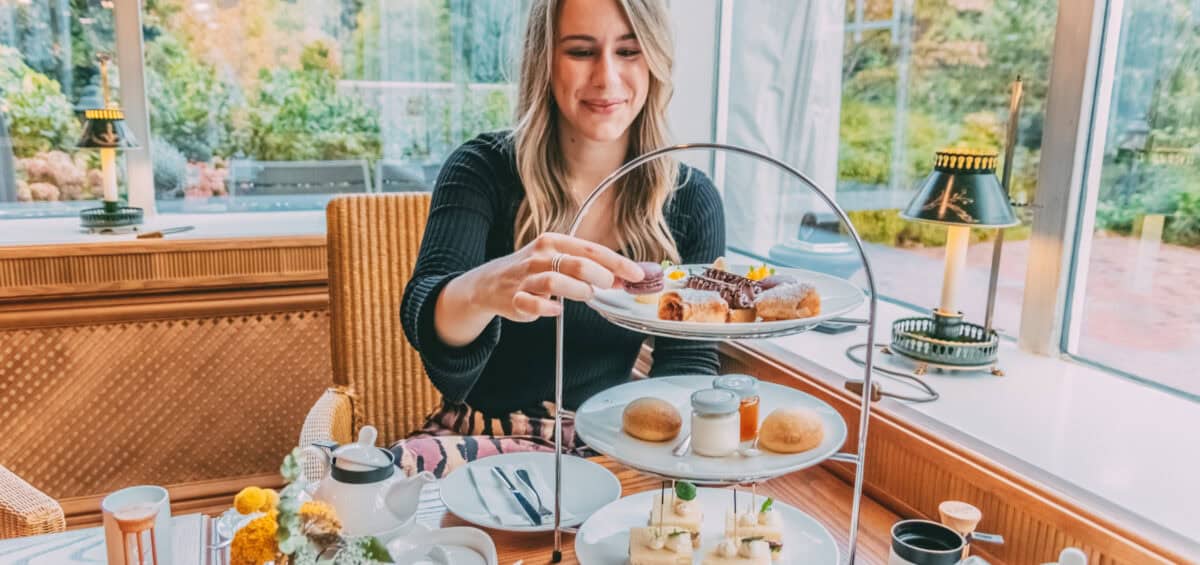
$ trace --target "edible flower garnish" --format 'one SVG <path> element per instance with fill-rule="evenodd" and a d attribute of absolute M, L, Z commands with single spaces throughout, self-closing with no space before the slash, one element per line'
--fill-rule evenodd
<path fill-rule="evenodd" d="M 673 281 L 678 281 L 683 279 L 687 276 L 687 272 L 679 268 L 672 262 L 664 259 L 660 264 L 664 272 L 666 272 L 666 278 Z"/>
<path fill-rule="evenodd" d="M 764 264 L 759 267 L 753 267 L 749 268 L 746 278 L 756 281 L 762 280 L 770 276 L 775 274 L 775 269 Z"/>

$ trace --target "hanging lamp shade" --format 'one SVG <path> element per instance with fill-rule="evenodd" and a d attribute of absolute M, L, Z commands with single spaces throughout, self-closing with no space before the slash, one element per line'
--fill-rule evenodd
<path fill-rule="evenodd" d="M 944 150 L 936 153 L 934 170 L 923 182 L 917 194 L 901 214 L 906 219 L 923 222 L 980 227 L 1006 227 L 1017 225 L 1018 221 L 1005 192 L 995 174 L 997 155 L 993 153 L 964 150 Z"/>
<path fill-rule="evenodd" d="M 120 149 L 137 148 L 138 144 L 124 122 L 124 115 L 120 109 L 112 108 L 104 109 L 90 109 L 85 111 L 85 121 L 82 134 L 76 146 L 80 148 L 105 148 Z"/>

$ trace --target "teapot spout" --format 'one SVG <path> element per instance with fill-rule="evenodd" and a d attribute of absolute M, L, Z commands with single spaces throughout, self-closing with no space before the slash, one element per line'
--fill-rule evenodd
<path fill-rule="evenodd" d="M 399 478 L 392 481 L 385 495 L 385 503 L 388 509 L 404 523 L 415 516 L 419 506 L 422 490 L 425 485 L 438 481 L 433 474 L 426 471 L 423 471 L 407 478 Z"/>

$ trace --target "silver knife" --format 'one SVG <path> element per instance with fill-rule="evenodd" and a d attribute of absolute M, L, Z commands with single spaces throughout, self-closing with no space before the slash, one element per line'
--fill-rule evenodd
<path fill-rule="evenodd" d="M 542 526 L 542 521 L 540 515 L 524 495 L 499 467 L 493 465 L 492 471 L 506 486 L 510 493 L 517 501 L 535 526 Z"/>

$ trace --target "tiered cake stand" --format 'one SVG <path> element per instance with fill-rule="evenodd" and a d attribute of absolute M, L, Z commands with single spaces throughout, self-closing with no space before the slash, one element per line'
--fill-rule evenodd
<path fill-rule="evenodd" d="M 671 146 L 652 151 L 632 160 L 605 178 L 584 201 L 566 234 L 574 236 L 581 222 L 596 199 L 632 170 L 648 162 L 674 153 L 697 150 L 725 151 L 746 156 L 782 169 L 816 193 L 836 215 L 849 234 L 861 259 L 867 283 L 869 311 L 867 319 L 838 319 L 839 322 L 867 326 L 867 340 L 863 377 L 865 390 L 871 390 L 877 304 L 875 280 L 861 239 L 844 210 L 838 206 L 832 197 L 805 175 L 782 161 L 756 151 L 733 145 L 713 143 L 693 143 Z M 816 464 L 827 458 L 856 465 L 848 539 L 847 563 L 855 563 L 860 506 L 865 470 L 865 460 L 871 404 L 869 394 L 862 396 L 856 453 L 841 453 L 828 449 L 809 460 L 805 466 Z M 612 323 L 650 335 L 696 340 L 763 339 L 799 333 L 812 328 L 815 324 L 790 325 L 785 328 L 718 336 L 711 332 L 694 333 L 683 330 L 665 330 L 657 324 L 642 324 L 597 310 Z M 562 537 L 561 512 L 563 475 L 561 438 L 562 432 L 561 410 L 555 413 L 556 470 L 555 475 L 555 520 L 553 562 L 561 562 Z M 563 350 L 564 316 L 559 316 L 556 323 L 555 401 L 557 406 L 563 406 Z M 744 484 L 762 481 L 797 470 L 796 465 L 767 475 L 747 476 L 730 475 L 702 481 L 706 484 Z M 665 478 L 688 479 L 693 477 L 677 476 L 650 469 L 641 469 L 635 460 L 606 452 L 626 465 Z"/>

